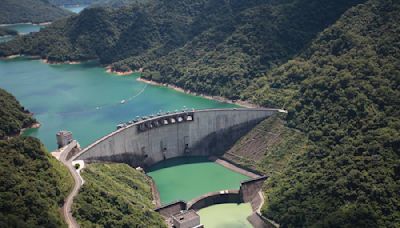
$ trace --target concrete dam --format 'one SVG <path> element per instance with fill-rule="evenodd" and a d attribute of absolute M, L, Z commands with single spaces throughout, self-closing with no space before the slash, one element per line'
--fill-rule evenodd
<path fill-rule="evenodd" d="M 175 157 L 186 156 L 204 156 L 221 155 L 228 149 L 242 136 L 263 120 L 277 112 L 283 112 L 283 110 L 277 109 L 265 109 L 261 108 L 251 109 L 234 108 L 236 109 L 213 109 L 190 111 L 183 111 L 149 118 L 123 127 L 103 137 L 87 147 L 73 157 L 73 160 L 83 160 L 89 162 L 103 162 L 105 161 L 126 163 L 135 167 L 140 166 L 146 168 L 158 162 Z"/>

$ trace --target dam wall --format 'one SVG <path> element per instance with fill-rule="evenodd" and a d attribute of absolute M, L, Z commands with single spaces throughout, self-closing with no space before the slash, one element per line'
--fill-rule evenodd
<path fill-rule="evenodd" d="M 160 207 L 154 210 L 159 213 L 163 216 L 165 217 L 169 217 L 173 215 L 177 214 L 183 210 L 187 210 L 187 206 L 186 202 L 182 201 L 176 201 L 178 202 L 171 203 L 161 207 Z"/>
<path fill-rule="evenodd" d="M 213 109 L 193 111 L 184 111 L 150 118 L 121 128 L 98 140 L 74 156 L 73 160 L 84 160 L 88 162 L 104 161 L 121 162 L 134 166 L 148 167 L 158 162 L 175 157 L 186 156 L 201 156 L 220 155 L 232 146 L 234 142 L 250 130 L 261 121 L 279 111 L 278 109 L 263 109 Z"/>
<path fill-rule="evenodd" d="M 242 201 L 238 190 L 223 190 L 225 191 L 212 192 L 201 196 L 195 199 L 194 199 L 187 203 L 187 208 L 188 210 L 192 209 L 196 211 L 209 206 L 217 204 L 230 203 L 241 203 Z"/>

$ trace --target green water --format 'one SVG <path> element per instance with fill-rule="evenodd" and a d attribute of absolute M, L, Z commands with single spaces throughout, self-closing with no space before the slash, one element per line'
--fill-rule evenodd
<path fill-rule="evenodd" d="M 207 207 L 202 209 L 198 211 L 200 218 L 201 224 L 208 228 L 220 228 L 224 227 L 235 228 L 243 228 L 247 227 L 251 228 L 253 226 L 247 221 L 247 217 L 252 214 L 252 209 L 250 203 L 246 203 L 242 204 L 220 204 Z"/>
<path fill-rule="evenodd" d="M 28 130 L 26 134 L 40 138 L 50 151 L 56 148 L 56 142 L 55 135 L 57 131 L 65 129 L 70 130 L 83 147 L 114 130 L 117 124 L 131 120 L 137 116 L 148 115 L 160 111 L 171 111 L 185 107 L 199 109 L 210 108 L 224 108 L 233 107 L 233 105 L 221 103 L 181 93 L 167 88 L 149 85 L 136 81 L 137 76 L 128 76 L 122 77 L 107 73 L 95 63 L 89 63 L 73 65 L 64 64 L 58 65 L 51 65 L 43 63 L 39 60 L 30 60 L 22 58 L 17 59 L 0 61 L 0 87 L 14 94 L 23 105 L 36 115 L 33 116 L 41 123 L 41 128 Z M 120 104 L 121 100 L 126 100 L 126 104 Z"/>
<path fill-rule="evenodd" d="M 32 32 L 36 32 L 40 31 L 40 29 L 45 27 L 44 25 L 26 24 L 13 24 L 9 25 L 0 25 L 3 27 L 8 28 L 14 30 L 15 30 L 20 34 L 22 35 L 27 34 Z"/>
<path fill-rule="evenodd" d="M 170 159 L 157 164 L 151 168 L 147 174 L 153 178 L 160 194 L 161 202 L 164 205 L 179 200 L 189 201 L 206 193 L 218 191 L 222 190 L 239 189 L 241 181 L 249 179 L 248 177 L 230 170 L 216 163 L 210 161 L 206 158 L 198 157 L 186 157 L 184 158 Z"/>

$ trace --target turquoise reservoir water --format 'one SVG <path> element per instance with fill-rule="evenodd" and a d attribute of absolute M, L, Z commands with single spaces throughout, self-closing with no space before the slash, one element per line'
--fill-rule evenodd
<path fill-rule="evenodd" d="M 65 9 L 75 13 L 79 13 L 88 6 L 86 5 L 75 5 L 69 6 L 71 5 L 64 5 L 66 6 L 61 6 Z"/>
<path fill-rule="evenodd" d="M 22 35 L 27 34 L 32 32 L 36 32 L 40 31 L 40 29 L 45 27 L 44 25 L 28 24 L 13 24 L 9 25 L 2 25 L 2 27 L 8 28 L 14 30 L 15 30 L 20 34 Z"/>
<path fill-rule="evenodd" d="M 243 175 L 230 170 L 214 162 L 209 161 L 207 158 L 199 157 L 184 157 L 182 158 L 172 159 L 161 162 L 152 167 L 147 174 L 153 178 L 160 194 L 161 202 L 164 205 L 179 200 L 188 201 L 209 192 L 213 192 L 222 190 L 239 189 L 241 181 L 249 179 L 249 177 Z"/>
<path fill-rule="evenodd" d="M 104 68 L 100 67 L 95 63 L 88 63 L 73 65 L 64 64 L 56 65 L 45 64 L 40 60 L 30 60 L 22 58 L 0 61 L 0 87 L 14 94 L 23 105 L 36 115 L 33 116 L 41 123 L 40 129 L 30 129 L 26 134 L 37 137 L 42 140 L 49 150 L 56 149 L 56 142 L 55 135 L 57 131 L 65 129 L 70 130 L 83 147 L 114 130 L 117 124 L 134 119 L 137 116 L 147 115 L 161 111 L 173 111 L 185 107 L 198 109 L 211 108 L 225 108 L 234 107 L 234 105 L 222 103 L 178 92 L 167 88 L 148 85 L 137 81 L 137 76 L 118 76 L 105 72 Z M 121 104 L 122 99 L 127 102 Z"/>
<path fill-rule="evenodd" d="M 223 204 L 215 205 L 208 207 L 202 209 L 197 212 L 200 216 L 201 224 L 208 228 L 223 228 L 227 227 L 232 228 L 244 228 L 248 227 L 250 228 L 253 226 L 247 221 L 247 217 L 252 214 L 252 209 L 250 203 L 243 204 Z"/>

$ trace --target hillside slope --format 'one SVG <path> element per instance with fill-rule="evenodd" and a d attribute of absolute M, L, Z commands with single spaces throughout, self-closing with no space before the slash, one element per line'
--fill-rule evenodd
<path fill-rule="evenodd" d="M 26 23 L 28 22 L 35 23 L 40 23 L 52 21 L 73 14 L 69 12 L 49 3 L 47 0 L 0 0 L 0 24 Z"/>
<path fill-rule="evenodd" d="M 28 127 L 37 122 L 32 118 L 30 113 L 26 110 L 20 104 L 15 98 L 14 96 L 4 90 L 0 88 L 0 139 L 7 137 L 5 136 L 15 135 L 19 134 L 21 129 Z"/>
<path fill-rule="evenodd" d="M 79 193 L 74 202 L 74 206 L 73 210 L 74 216 L 82 227 L 166 227 L 160 214 L 153 211 L 152 197 L 150 181 L 146 175 L 125 164 L 90 164 L 83 170 L 83 176 L 85 183 Z"/>
<path fill-rule="evenodd" d="M 364 1 L 360 0 L 341 0 L 337 1 L 319 0 L 306 1 L 296 0 L 202 0 L 198 1 L 184 0 L 175 0 L 167 1 L 155 0 L 148 4 L 140 6 L 136 5 L 115 10 L 100 8 L 87 9 L 78 16 L 48 27 L 39 33 L 17 39 L 5 45 L 0 45 L 0 56 L 22 53 L 26 54 L 39 55 L 52 61 L 65 61 L 98 58 L 103 65 L 111 64 L 114 70 L 126 71 L 130 69 L 135 70 L 141 68 L 145 69 L 144 77 L 153 80 L 175 84 L 183 88 L 215 95 L 221 95 L 235 99 L 239 98 L 239 93 L 255 78 L 261 75 L 275 65 L 284 62 L 304 49 L 318 33 L 331 24 L 348 8 Z"/>
<path fill-rule="evenodd" d="M 72 186 L 72 178 L 66 168 L 49 154 L 39 140 L 29 137 L 22 137 L 18 136 L 3 140 L 0 140 L 0 227 L 66 227 L 59 210 L 63 203 L 65 197 Z M 2 134 L 9 136 L 21 130 L 22 122 L 30 121 L 34 121 L 19 104 L 14 97 L 3 90 L 0 90 L 0 110 Z"/>
<path fill-rule="evenodd" d="M 400 227 L 400 148 L 400 23 L 400 3 L 388 0 L 369 0 L 367 3 L 354 8 L 345 13 L 335 24 L 320 34 L 307 50 L 300 56 L 275 69 L 257 82 L 245 93 L 245 97 L 267 106 L 285 106 L 290 110 L 287 119 L 289 126 L 299 129 L 307 135 L 311 146 L 304 155 L 299 154 L 289 164 L 282 174 L 272 178 L 266 192 L 267 201 L 263 210 L 264 215 L 278 222 L 284 227 Z"/>

